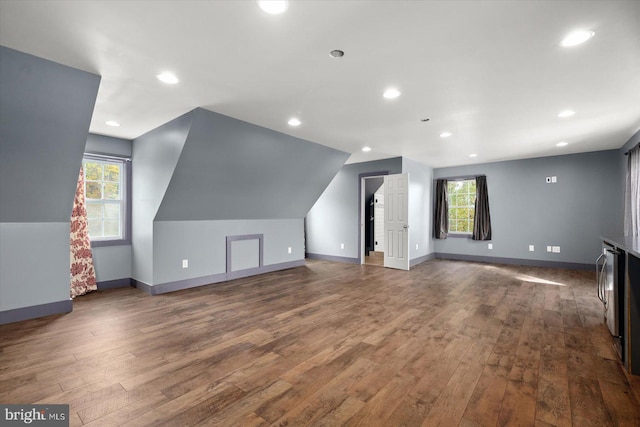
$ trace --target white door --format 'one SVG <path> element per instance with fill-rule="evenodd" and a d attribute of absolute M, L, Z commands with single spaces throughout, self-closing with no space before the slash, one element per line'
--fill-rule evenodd
<path fill-rule="evenodd" d="M 405 174 L 388 175 L 384 176 L 385 199 L 384 210 L 384 231 L 385 235 L 384 266 L 387 267 L 405 270 L 409 270 L 409 243 L 408 204 L 409 196 L 408 192 L 409 176 Z"/>

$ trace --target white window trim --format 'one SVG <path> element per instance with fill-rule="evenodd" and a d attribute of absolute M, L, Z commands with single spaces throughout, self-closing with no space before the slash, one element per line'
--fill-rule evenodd
<path fill-rule="evenodd" d="M 453 231 L 449 230 L 448 237 L 471 237 L 473 233 L 473 229 L 467 232 L 461 231 Z M 475 177 L 447 178 L 447 184 L 455 182 L 472 181 L 476 181 L 476 177 Z M 475 215 L 475 202 L 474 205 L 466 206 L 473 209 Z M 447 197 L 449 200 L 449 193 L 447 190 Z M 471 229 L 473 226 L 473 221 L 471 221 Z M 451 209 L 452 206 L 449 204 L 448 208 Z M 446 219 L 449 221 L 449 218 Z M 450 223 L 449 226 L 450 228 Z"/>
<path fill-rule="evenodd" d="M 111 238 L 107 237 L 105 238 L 91 239 L 91 243 L 92 247 L 98 247 L 124 245 L 131 245 L 131 159 L 127 157 L 98 153 L 85 153 L 83 157 L 83 168 L 85 161 L 112 162 L 121 162 L 122 166 L 122 171 L 120 179 L 121 195 L 121 216 L 122 220 L 121 229 L 121 237 Z"/>

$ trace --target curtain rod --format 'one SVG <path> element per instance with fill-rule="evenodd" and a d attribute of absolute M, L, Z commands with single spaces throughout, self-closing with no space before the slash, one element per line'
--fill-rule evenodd
<path fill-rule="evenodd" d="M 626 156 L 629 155 L 630 152 L 636 149 L 640 146 L 640 143 L 639 143 L 634 147 L 632 148 L 623 154 Z"/>
<path fill-rule="evenodd" d="M 463 180 L 475 178 L 480 177 L 485 177 L 487 176 L 483 174 L 480 174 L 476 175 L 457 176 L 451 177 L 444 177 L 436 178 L 436 180 L 439 179 L 445 179 L 451 181 L 459 180 Z"/>
<path fill-rule="evenodd" d="M 103 158 L 108 159 L 122 160 L 127 161 L 131 161 L 131 158 L 126 156 L 112 155 L 114 154 L 98 153 L 86 152 L 85 155 L 91 157 Z"/>

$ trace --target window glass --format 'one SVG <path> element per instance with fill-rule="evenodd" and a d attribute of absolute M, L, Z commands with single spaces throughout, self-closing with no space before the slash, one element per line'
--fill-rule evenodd
<path fill-rule="evenodd" d="M 88 157 L 83 160 L 85 175 L 85 191 L 87 215 L 89 224 L 89 236 L 92 241 L 124 239 L 125 201 L 123 192 L 124 162 L 120 160 L 102 159 L 98 160 Z"/>
<path fill-rule="evenodd" d="M 448 181 L 448 186 L 449 232 L 454 233 L 471 234 L 473 230 L 473 223 L 475 207 L 476 185 L 475 179 L 470 179 L 466 180 L 462 180 Z"/>

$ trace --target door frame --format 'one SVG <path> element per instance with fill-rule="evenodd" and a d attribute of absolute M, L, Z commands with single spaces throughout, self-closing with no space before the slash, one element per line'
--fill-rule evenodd
<path fill-rule="evenodd" d="M 389 171 L 380 171 L 378 172 L 372 172 L 362 173 L 358 175 L 359 179 L 358 200 L 358 220 L 359 224 L 358 229 L 358 264 L 364 264 L 364 235 L 363 231 L 365 222 L 364 221 L 364 203 L 367 203 L 364 199 L 364 183 L 365 179 L 369 178 L 384 177 L 385 175 L 389 175 Z"/>

